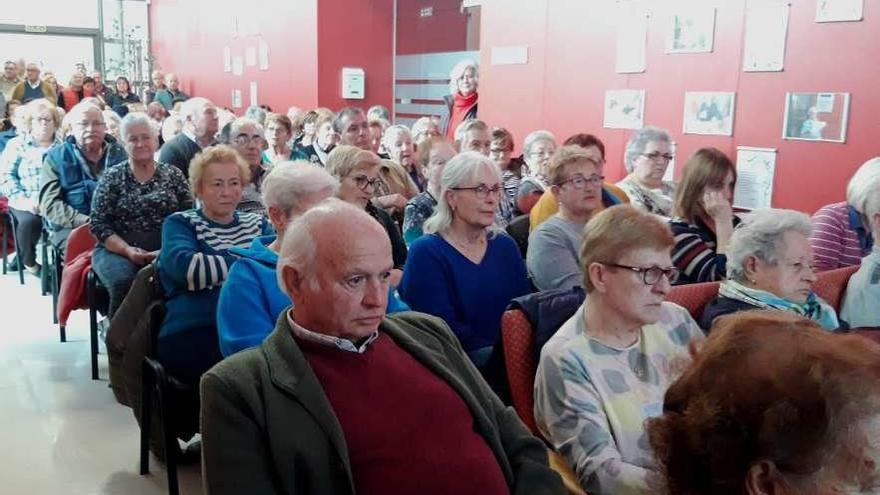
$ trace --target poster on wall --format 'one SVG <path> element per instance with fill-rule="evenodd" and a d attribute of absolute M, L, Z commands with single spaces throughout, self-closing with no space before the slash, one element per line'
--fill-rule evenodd
<path fill-rule="evenodd" d="M 243 74 L 243 66 L 244 68 L 243 60 L 241 56 L 236 56 L 232 58 L 232 71 L 233 75 L 240 76 Z"/>
<path fill-rule="evenodd" d="M 733 135 L 733 125 L 735 106 L 735 92 L 685 92 L 683 127 L 683 133 L 688 134 L 719 135 L 729 136 Z"/>
<path fill-rule="evenodd" d="M 232 108 L 242 108 L 242 99 L 241 90 L 235 89 L 232 92 L 231 104 Z"/>
<path fill-rule="evenodd" d="M 250 96 L 250 106 L 258 106 L 258 89 L 257 82 L 253 81 L 249 84 Z"/>
<path fill-rule="evenodd" d="M 783 139 L 833 142 L 840 143 L 845 143 L 849 106 L 850 93 L 827 93 L 787 93 L 786 98 L 783 134 Z"/>
<path fill-rule="evenodd" d="M 776 149 L 739 146 L 737 150 L 736 166 L 737 178 L 734 194 L 734 207 L 750 210 L 761 208 L 770 208 L 772 204 L 773 185 L 777 153 Z"/>
<path fill-rule="evenodd" d="M 260 39 L 258 44 L 259 58 L 259 70 L 269 70 L 269 51 L 268 44 L 264 40 Z"/>
<path fill-rule="evenodd" d="M 783 71 L 789 12 L 789 7 L 786 2 L 772 5 L 751 5 L 747 8 L 745 26 L 745 37 L 743 55 L 743 70 L 747 72 Z"/>
<path fill-rule="evenodd" d="M 644 116 L 645 94 L 645 90 L 608 90 L 605 95 L 604 118 L 603 127 L 608 128 L 633 129 L 638 129 L 644 127 Z"/>
<path fill-rule="evenodd" d="M 257 51 L 256 47 L 252 46 L 247 46 L 245 52 L 245 65 L 249 67 L 256 66 L 257 64 Z"/>
<path fill-rule="evenodd" d="M 232 70 L 231 49 L 226 45 L 223 49 L 223 54 L 224 72 L 231 72 Z"/>
<path fill-rule="evenodd" d="M 695 7 L 690 9 L 673 13 L 667 34 L 665 53 L 697 53 L 713 51 L 715 20 L 716 11 L 715 7 Z"/>
<path fill-rule="evenodd" d="M 648 16 L 646 11 L 634 5 L 626 4 L 621 7 L 618 18 L 616 53 L 616 73 L 643 73 L 646 68 L 646 50 L 648 27 Z"/>
<path fill-rule="evenodd" d="M 863 18 L 863 14 L 864 0 L 817 0 L 816 18 L 816 22 L 830 22 L 861 21 Z"/>

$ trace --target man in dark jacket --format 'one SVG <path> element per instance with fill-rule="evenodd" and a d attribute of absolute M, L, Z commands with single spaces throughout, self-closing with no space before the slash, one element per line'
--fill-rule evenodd
<path fill-rule="evenodd" d="M 204 482 L 208 494 L 244 493 L 287 494 L 421 493 L 540 494 L 565 493 L 560 477 L 549 468 L 546 447 L 528 432 L 512 409 L 504 407 L 470 363 L 457 340 L 442 319 L 411 312 L 385 317 L 389 274 L 393 266 L 390 243 L 384 229 L 363 211 L 338 199 L 324 201 L 293 222 L 284 239 L 278 264 L 279 281 L 295 304 L 278 319 L 276 329 L 260 347 L 243 351 L 221 362 L 203 376 L 201 421 Z"/>
<path fill-rule="evenodd" d="M 174 165 L 182 171 L 185 177 L 188 177 L 189 169 L 189 164 L 193 157 L 209 146 L 216 144 L 215 137 L 218 131 L 219 122 L 217 108 L 211 101 L 205 98 L 197 97 L 186 100 L 181 109 L 181 113 L 185 120 L 183 129 L 181 133 L 165 142 L 159 152 L 159 162 Z"/>

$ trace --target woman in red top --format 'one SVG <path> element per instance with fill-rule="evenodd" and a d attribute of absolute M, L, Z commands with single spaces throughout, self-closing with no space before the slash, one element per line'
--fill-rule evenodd
<path fill-rule="evenodd" d="M 455 130 L 463 121 L 477 118 L 478 82 L 478 70 L 477 63 L 472 60 L 463 60 L 457 64 L 450 73 L 450 95 L 444 96 L 447 112 L 442 119 L 443 132 L 448 138 L 453 139 Z"/>

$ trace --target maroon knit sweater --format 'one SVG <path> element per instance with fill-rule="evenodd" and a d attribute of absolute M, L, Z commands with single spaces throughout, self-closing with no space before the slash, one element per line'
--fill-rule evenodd
<path fill-rule="evenodd" d="M 379 494 L 508 494 L 509 489 L 495 456 L 483 438 L 475 432 L 473 418 L 464 401 L 449 385 L 406 352 L 382 332 L 365 353 L 359 354 L 296 339 L 321 384 L 342 427 L 351 463 L 356 492 L 360 495 Z"/>

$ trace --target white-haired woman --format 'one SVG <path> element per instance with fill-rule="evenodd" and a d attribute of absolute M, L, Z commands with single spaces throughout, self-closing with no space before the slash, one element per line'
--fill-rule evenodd
<path fill-rule="evenodd" d="M 869 220 L 866 216 L 865 205 L 869 196 L 876 193 L 880 186 L 880 157 L 875 157 L 864 163 L 856 172 L 849 181 L 846 192 L 846 201 L 827 205 L 819 209 L 812 217 L 813 231 L 810 241 L 814 252 L 816 270 L 822 271 L 849 266 L 859 265 L 862 258 L 870 253 L 874 243 Z"/>
<path fill-rule="evenodd" d="M 278 286 L 276 271 L 280 249 L 287 227 L 291 221 L 322 201 L 335 195 L 340 183 L 326 171 L 303 160 L 291 162 L 281 162 L 267 175 L 263 183 L 263 200 L 266 206 L 269 219 L 277 234 L 255 238 L 249 248 L 231 248 L 230 252 L 239 256 L 221 290 L 217 311 L 217 326 L 221 353 L 226 357 L 242 350 L 259 345 L 274 328 L 278 316 L 293 302 Z M 397 296 L 395 290 L 390 288 L 387 311 L 391 313 L 408 309 Z"/>
<path fill-rule="evenodd" d="M 129 157 L 127 161 L 106 170 L 99 180 L 92 202 L 90 221 L 90 230 L 99 241 L 92 258 L 92 267 L 110 294 L 109 316 L 113 315 L 123 300 L 139 269 L 157 257 L 161 242 L 163 220 L 174 212 L 186 210 L 193 206 L 193 198 L 183 173 L 174 166 L 155 162 L 154 157 L 158 144 L 158 137 L 154 124 L 146 114 L 134 112 L 122 119 L 120 127 L 121 142 Z"/>
<path fill-rule="evenodd" d="M 767 208 L 756 210 L 745 217 L 743 221 L 733 232 L 727 250 L 727 279 L 721 283 L 717 297 L 706 306 L 700 320 L 701 327 L 708 330 L 718 317 L 740 311 L 760 309 L 773 309 L 792 312 L 813 320 L 827 330 L 837 330 L 841 325 L 834 309 L 812 291 L 812 285 L 817 281 L 809 239 L 811 231 L 810 218 L 805 214 L 797 211 Z"/>
<path fill-rule="evenodd" d="M 501 317 L 510 300 L 530 292 L 526 270 L 516 243 L 505 234 L 497 232 L 493 227 L 495 216 L 503 190 L 500 171 L 490 159 L 476 152 L 462 152 L 448 162 L 443 170 L 440 193 L 434 214 L 424 223 L 424 235 L 412 244 L 400 288 L 401 294 L 412 309 L 442 317 L 451 328 L 474 363 L 479 367 L 485 366 L 500 332 Z"/>
<path fill-rule="evenodd" d="M 245 117 L 234 120 L 231 124 L 229 135 L 229 144 L 239 152 L 248 164 L 251 174 L 250 180 L 243 190 L 241 200 L 237 207 L 239 211 L 256 213 L 265 215 L 266 211 L 262 201 L 262 182 L 268 168 L 263 162 L 263 153 L 268 147 L 263 126 L 255 120 Z"/>
<path fill-rule="evenodd" d="M 412 138 L 415 146 L 417 147 L 422 143 L 427 140 L 441 135 L 438 122 L 435 117 L 421 117 L 412 124 L 411 129 Z"/>
<path fill-rule="evenodd" d="M 26 269 L 35 275 L 40 269 L 36 259 L 35 247 L 42 233 L 42 220 L 39 209 L 39 181 L 44 155 L 52 145 L 61 143 L 57 132 L 61 122 L 61 117 L 53 102 L 46 99 L 36 99 L 16 110 L 23 114 L 23 128 L 19 130 L 20 134 L 9 140 L 0 157 L 0 195 L 6 196 L 9 201 L 9 211 L 15 217 L 17 225 L 15 234 L 20 250 L 18 254 L 18 269 Z"/>
<path fill-rule="evenodd" d="M 423 191 L 426 185 L 426 179 L 416 159 L 412 135 L 410 129 L 402 125 L 392 125 L 386 129 L 382 138 L 382 144 L 385 151 L 389 154 L 390 159 L 405 169 L 408 173 L 409 177 L 418 189 L 418 192 Z"/>
<path fill-rule="evenodd" d="M 549 186 L 548 177 L 548 170 L 550 158 L 556 151 L 556 138 L 552 133 L 546 130 L 537 130 L 526 136 L 523 146 L 523 158 L 525 162 L 524 173 L 516 194 L 516 206 L 521 213 L 528 214 Z"/>
<path fill-rule="evenodd" d="M 624 161 L 628 175 L 616 185 L 626 192 L 632 205 L 658 215 L 668 218 L 672 216 L 675 183 L 662 181 L 669 164 L 674 157 L 671 150 L 671 137 L 667 131 L 654 127 L 648 127 L 634 131 L 626 146 Z"/>
<path fill-rule="evenodd" d="M 477 118 L 478 102 L 478 64 L 472 60 L 463 60 L 454 66 L 450 73 L 450 80 L 449 84 L 450 94 L 444 97 L 447 113 L 442 116 L 441 123 L 442 132 L 449 138 L 453 140 L 455 130 L 463 121 Z"/>

